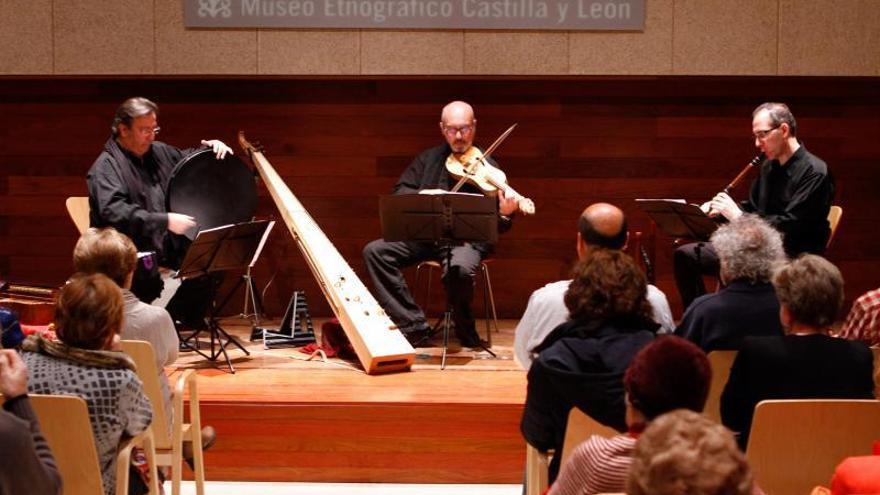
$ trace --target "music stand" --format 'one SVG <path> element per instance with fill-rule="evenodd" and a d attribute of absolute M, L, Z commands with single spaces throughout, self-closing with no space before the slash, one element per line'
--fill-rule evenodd
<path fill-rule="evenodd" d="M 380 218 L 383 238 L 387 241 L 404 241 L 433 242 L 438 244 L 445 250 L 447 271 L 451 265 L 452 247 L 465 242 L 477 242 L 496 243 L 498 235 L 497 201 L 493 198 L 477 194 L 461 193 L 445 193 L 441 194 L 415 194 L 384 196 L 380 198 Z M 441 362 L 441 370 L 445 367 L 453 309 L 447 296 L 447 306 L 441 319 L 443 328 L 443 348 Z M 494 356 L 493 352 L 481 344 L 482 348 Z"/>
<path fill-rule="evenodd" d="M 194 278 L 217 272 L 240 269 L 246 269 L 259 254 L 273 222 L 262 220 L 228 225 L 200 231 L 196 236 L 188 250 L 176 277 L 182 279 Z M 228 296 L 219 306 L 213 306 L 205 318 L 206 328 L 200 328 L 181 341 L 184 346 L 198 353 L 210 361 L 215 362 L 222 354 L 231 373 L 236 373 L 225 347 L 232 343 L 247 355 L 251 355 L 237 340 L 226 332 L 219 324 L 217 316 L 222 310 L 229 298 Z M 199 347 L 198 336 L 204 331 L 208 331 L 210 339 L 210 352 L 206 354 Z M 216 288 L 212 288 L 211 301 L 216 297 Z"/>
<path fill-rule="evenodd" d="M 664 234 L 673 238 L 688 238 L 700 241 L 707 241 L 713 232 L 718 228 L 718 224 L 702 210 L 699 206 L 682 202 L 677 200 L 661 199 L 636 199 L 637 206 L 650 217 Z"/>

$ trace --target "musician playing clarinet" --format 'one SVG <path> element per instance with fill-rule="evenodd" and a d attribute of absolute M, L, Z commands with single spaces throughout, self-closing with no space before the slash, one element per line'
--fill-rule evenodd
<path fill-rule="evenodd" d="M 90 223 L 92 227 L 113 227 L 133 240 L 139 252 L 156 252 L 159 264 L 164 267 L 178 268 L 186 249 L 182 234 L 196 225 L 196 219 L 187 215 L 166 211 L 166 193 L 170 176 L 175 165 L 187 155 L 202 148 L 183 150 L 156 140 L 160 129 L 157 122 L 158 106 L 147 98 L 135 97 L 124 101 L 117 109 L 111 127 L 111 136 L 87 174 L 90 210 Z M 131 291 L 147 304 L 156 299 L 162 291 L 163 282 L 157 275 L 147 276 L 142 273 L 137 273 Z M 234 152 L 220 140 L 201 140 L 201 147 L 211 147 L 219 160 Z"/>
<path fill-rule="evenodd" d="M 389 242 L 379 239 L 371 242 L 364 248 L 363 254 L 374 288 L 376 299 L 410 342 L 417 346 L 424 343 L 430 331 L 424 312 L 415 302 L 400 271 L 402 267 L 413 265 L 426 260 L 436 260 L 446 265 L 446 258 L 444 249 L 430 242 Z M 394 194 L 434 193 L 448 191 L 456 184 L 456 179 L 450 176 L 445 165 L 450 154 L 458 156 L 468 152 L 473 145 L 477 123 L 473 108 L 465 102 L 455 100 L 443 108 L 439 126 L 446 143 L 425 151 L 418 155 L 403 173 L 393 190 Z M 477 333 L 471 306 L 474 290 L 474 275 L 482 259 L 492 251 L 493 245 L 482 243 L 465 243 L 452 247 L 451 266 L 444 266 L 444 283 L 449 304 L 453 309 L 453 320 L 456 336 L 464 347 L 480 347 L 481 343 Z M 518 210 L 518 202 L 499 188 L 498 194 L 499 232 L 510 229 L 513 214 Z M 460 191 L 479 193 L 477 188 L 467 184 Z"/>
<path fill-rule="evenodd" d="M 762 103 L 753 111 L 752 130 L 755 146 L 766 157 L 759 165 L 759 175 L 752 184 L 748 199 L 737 204 L 727 192 L 720 192 L 702 207 L 709 215 L 734 220 L 745 212 L 756 213 L 782 233 L 786 254 L 791 258 L 803 253 L 823 254 L 831 230 L 827 218 L 834 194 L 834 180 L 825 162 L 808 151 L 797 138 L 797 125 L 794 117 L 786 103 Z M 710 244 L 701 242 L 683 245 L 674 252 L 674 268 L 676 281 L 685 309 L 697 297 L 706 292 L 702 278 L 702 274 L 718 274 L 719 261 Z"/>

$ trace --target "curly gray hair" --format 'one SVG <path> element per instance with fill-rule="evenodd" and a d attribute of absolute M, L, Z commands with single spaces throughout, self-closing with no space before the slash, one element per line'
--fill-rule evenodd
<path fill-rule="evenodd" d="M 716 230 L 711 237 L 711 242 L 721 262 L 721 277 L 726 282 L 742 279 L 752 283 L 769 282 L 776 267 L 786 260 L 781 234 L 758 216 L 751 214 L 746 214 Z"/>

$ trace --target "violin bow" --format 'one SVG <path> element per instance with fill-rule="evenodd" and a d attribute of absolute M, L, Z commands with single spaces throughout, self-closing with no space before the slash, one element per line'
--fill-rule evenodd
<path fill-rule="evenodd" d="M 509 135 L 516 128 L 518 124 L 514 123 L 489 146 L 486 151 L 482 153 L 482 157 L 478 160 L 473 162 L 469 167 L 465 169 L 466 175 L 463 175 L 456 185 L 451 190 L 451 192 L 457 192 L 467 180 L 467 175 L 473 174 L 473 169 L 477 164 L 485 161 L 490 155 Z"/>

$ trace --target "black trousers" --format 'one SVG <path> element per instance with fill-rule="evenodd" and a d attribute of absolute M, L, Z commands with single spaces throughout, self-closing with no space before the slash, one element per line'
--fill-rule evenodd
<path fill-rule="evenodd" d="M 446 252 L 448 248 L 441 248 L 433 243 L 390 241 L 379 239 L 371 242 L 364 248 L 363 254 L 367 269 L 370 275 L 376 299 L 395 323 L 404 333 L 428 328 L 424 311 L 416 304 L 400 269 L 427 260 L 439 261 L 443 267 L 443 279 L 447 296 L 447 302 L 453 310 L 452 316 L 459 339 L 470 341 L 478 339 L 471 305 L 474 292 L 474 276 L 482 259 L 492 250 L 488 245 L 467 243 L 451 248 L 451 266 L 447 266 Z"/>
<path fill-rule="evenodd" d="M 676 284 L 685 310 L 698 297 L 706 293 L 703 275 L 719 276 L 720 264 L 717 254 L 709 242 L 697 242 L 683 245 L 677 248 L 674 252 L 673 264 Z"/>

